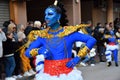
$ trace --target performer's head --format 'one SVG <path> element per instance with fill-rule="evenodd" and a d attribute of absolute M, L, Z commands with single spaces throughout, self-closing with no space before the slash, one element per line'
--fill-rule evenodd
<path fill-rule="evenodd" d="M 54 29 L 54 28 L 58 28 L 56 27 L 60 26 L 60 22 L 59 21 L 61 17 L 61 9 L 58 7 L 54 5 L 50 5 L 47 9 L 46 7 L 45 14 L 45 20 L 47 24 L 47 26 L 48 26 Z"/>

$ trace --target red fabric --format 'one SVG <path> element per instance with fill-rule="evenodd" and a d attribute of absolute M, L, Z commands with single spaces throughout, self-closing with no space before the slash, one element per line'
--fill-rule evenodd
<path fill-rule="evenodd" d="M 110 42 L 109 45 L 115 45 L 115 43 L 114 42 Z"/>
<path fill-rule="evenodd" d="M 63 60 L 45 60 L 44 65 L 44 72 L 50 74 L 52 76 L 59 76 L 61 74 L 67 74 L 72 71 L 72 68 L 68 68 L 67 69 L 66 64 L 70 59 L 65 59 Z"/>

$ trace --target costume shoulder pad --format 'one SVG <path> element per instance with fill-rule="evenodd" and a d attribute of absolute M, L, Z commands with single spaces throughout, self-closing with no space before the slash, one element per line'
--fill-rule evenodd
<path fill-rule="evenodd" d="M 68 35 L 78 30 L 78 29 L 82 29 L 86 27 L 87 26 L 89 25 L 83 24 L 79 24 L 81 25 L 71 26 L 64 26 L 64 31 L 58 34 L 59 37 L 63 37 Z"/>
<path fill-rule="evenodd" d="M 47 33 L 48 29 L 43 29 L 45 30 L 35 30 L 31 31 L 29 35 L 28 36 L 28 40 L 33 41 L 36 39 L 37 39 L 37 37 L 45 38 L 49 38 L 53 36 L 49 34 L 48 35 L 48 31 Z"/>

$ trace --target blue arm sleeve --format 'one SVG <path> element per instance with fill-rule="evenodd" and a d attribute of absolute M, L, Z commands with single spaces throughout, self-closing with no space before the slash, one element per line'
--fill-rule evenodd
<path fill-rule="evenodd" d="M 92 47 L 96 44 L 96 39 L 89 35 L 77 32 L 73 33 L 70 37 L 70 41 L 71 39 L 73 43 L 74 42 L 78 41 L 86 43 L 86 45 L 91 51 Z"/>
<path fill-rule="evenodd" d="M 37 38 L 36 40 L 32 42 L 26 51 L 25 54 L 27 57 L 33 57 L 30 55 L 30 51 L 35 48 L 40 48 L 41 45 L 42 47 L 41 38 Z"/>

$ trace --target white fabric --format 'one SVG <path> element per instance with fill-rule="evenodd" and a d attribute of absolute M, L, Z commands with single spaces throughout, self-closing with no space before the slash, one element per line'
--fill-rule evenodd
<path fill-rule="evenodd" d="M 107 62 L 113 61 L 112 60 L 112 56 L 111 58 L 112 54 L 112 50 L 119 49 L 118 45 L 107 45 L 106 48 L 106 53 L 105 51 Z"/>
<path fill-rule="evenodd" d="M 84 42 L 77 41 L 76 43 L 76 47 L 81 47 L 81 46 L 83 43 Z"/>
<path fill-rule="evenodd" d="M 118 45 L 107 45 L 106 48 L 106 50 L 112 50 L 119 49 Z"/>
<path fill-rule="evenodd" d="M 36 68 L 36 72 L 38 72 L 42 70 L 43 70 L 44 66 L 44 64 L 37 65 L 38 63 L 45 60 L 43 55 L 37 55 L 36 58 L 36 64 L 35 62 Z"/>
<path fill-rule="evenodd" d="M 18 39 L 25 39 L 26 37 L 24 33 L 25 32 L 20 31 L 18 33 L 17 31 Z"/>
<path fill-rule="evenodd" d="M 72 52 L 74 55 L 75 58 L 77 56 L 77 52 L 76 51 L 72 49 Z"/>
<path fill-rule="evenodd" d="M 111 51 L 107 51 L 105 52 L 107 61 L 108 62 L 112 61 L 112 56 L 111 58 L 112 52 Z"/>
<path fill-rule="evenodd" d="M 6 37 L 4 32 L 0 32 L 0 59 L 3 55 L 3 47 L 2 42 L 5 41 L 6 41 Z"/>
<path fill-rule="evenodd" d="M 10 54 L 4 56 L 6 57 L 9 57 L 14 55 L 14 53 Z"/>
<path fill-rule="evenodd" d="M 91 57 L 94 57 L 96 55 L 95 48 L 92 48 L 90 51 L 89 55 L 87 56 Z"/>
<path fill-rule="evenodd" d="M 81 73 L 82 72 L 76 69 L 73 69 L 71 72 L 66 75 L 67 74 L 60 74 L 60 76 L 50 76 L 49 74 L 43 73 L 43 69 L 40 73 L 36 74 L 36 80 L 83 80 Z"/>
<path fill-rule="evenodd" d="M 84 43 L 83 42 L 77 41 L 75 43 L 77 48 L 78 47 L 82 47 L 80 46 Z M 81 30 L 77 32 L 82 33 L 83 33 Z"/>
<path fill-rule="evenodd" d="M 3 55 L 3 48 L 0 44 L 0 59 Z M 0 41 L 0 43 L 1 43 L 1 42 Z"/>

